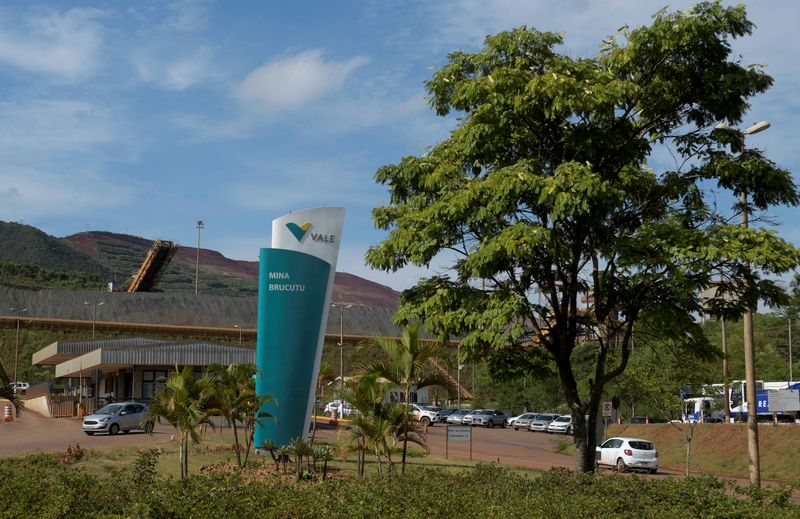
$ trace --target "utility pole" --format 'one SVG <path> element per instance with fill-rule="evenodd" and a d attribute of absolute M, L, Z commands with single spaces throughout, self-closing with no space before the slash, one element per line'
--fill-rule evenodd
<path fill-rule="evenodd" d="M 200 245 L 200 237 L 201 231 L 204 227 L 204 223 L 201 219 L 196 222 L 197 232 L 197 239 L 196 262 L 196 266 L 195 289 L 195 294 L 198 294 L 199 280 L 199 267 Z"/>
<path fill-rule="evenodd" d="M 87 301 L 85 301 L 84 305 L 91 305 L 92 307 L 92 339 L 96 338 L 95 337 L 96 319 L 96 313 L 97 307 L 102 305 L 105 303 L 103 302 L 95 303 L 91 303 Z"/>
<path fill-rule="evenodd" d="M 761 484 L 760 471 L 760 460 L 757 417 L 756 384 L 754 345 L 753 310 L 751 304 L 746 303 L 743 315 L 744 341 L 744 353 L 746 389 L 749 467 L 750 484 L 759 488 Z M 717 129 L 736 131 L 741 141 L 741 150 L 739 158 L 742 159 L 745 151 L 745 137 L 765 130 L 770 127 L 770 122 L 762 121 L 743 131 L 732 128 L 722 123 L 717 125 Z M 747 189 L 742 186 L 740 194 L 741 216 L 741 226 L 745 229 L 749 228 L 749 210 Z M 743 265 L 746 270 L 750 270 L 750 261 L 745 261 Z"/>
<path fill-rule="evenodd" d="M 340 350 L 339 354 L 340 360 L 340 371 L 339 386 L 340 392 L 344 386 L 343 363 L 343 311 L 354 306 L 354 303 L 332 302 L 331 306 L 335 308 L 339 308 L 340 312 L 340 340 L 338 344 Z"/>

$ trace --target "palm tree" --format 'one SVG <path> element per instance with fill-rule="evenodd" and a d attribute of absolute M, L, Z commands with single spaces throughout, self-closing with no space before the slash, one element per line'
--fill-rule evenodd
<path fill-rule="evenodd" d="M 438 386 L 445 388 L 452 394 L 454 389 L 450 380 L 445 374 L 437 370 L 424 370 L 429 359 L 434 358 L 439 354 L 441 347 L 436 343 L 419 341 L 419 325 L 406 325 L 401 330 L 401 336 L 399 341 L 385 337 L 373 337 L 358 347 L 378 346 L 388 358 L 384 360 L 374 360 L 361 367 L 359 371 L 360 375 L 374 374 L 388 381 L 404 390 L 406 408 L 411 404 L 410 394 L 412 387 L 418 390 L 425 387 Z M 408 434 L 403 434 L 402 472 L 404 473 L 406 461 Z M 406 427 L 408 433 L 411 427 Z"/>
<path fill-rule="evenodd" d="M 179 434 L 180 445 L 179 454 L 181 469 L 181 479 L 188 477 L 188 450 L 189 438 L 194 443 L 200 442 L 200 434 L 197 429 L 209 416 L 208 402 L 214 393 L 215 379 L 213 375 L 207 374 L 199 378 L 195 378 L 193 366 L 185 366 L 181 371 L 176 364 L 174 372 L 170 373 L 168 377 L 162 377 L 157 381 L 161 384 L 142 419 L 143 426 L 153 426 L 155 422 L 163 419 L 173 426 Z"/>
<path fill-rule="evenodd" d="M 374 372 L 359 376 L 355 383 L 341 391 L 341 398 L 351 403 L 356 411 L 347 430 L 351 438 L 355 440 L 358 458 L 359 476 L 364 474 L 364 453 L 369 450 L 375 454 L 379 476 L 383 473 L 382 459 L 386 458 L 390 472 L 394 466 L 391 455 L 391 445 L 401 439 L 405 442 L 410 441 L 425 447 L 424 440 L 421 436 L 410 430 L 409 408 L 404 405 L 389 404 L 385 402 L 387 394 L 392 385 Z"/>
<path fill-rule="evenodd" d="M 207 371 L 215 380 L 214 391 L 209 403 L 209 414 L 224 416 L 233 429 L 238 468 L 242 468 L 247 461 L 252 443 L 252 434 L 257 418 L 275 418 L 267 413 L 258 411 L 264 404 L 272 401 L 272 396 L 258 396 L 255 391 L 255 383 L 253 377 L 257 371 L 254 364 L 232 364 L 225 367 L 217 365 L 209 367 Z M 240 442 L 238 432 L 238 423 L 242 423 L 245 429 L 245 459 L 242 463 Z"/>

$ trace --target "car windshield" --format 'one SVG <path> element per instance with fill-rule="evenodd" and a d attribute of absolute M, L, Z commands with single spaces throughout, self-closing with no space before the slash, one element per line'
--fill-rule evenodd
<path fill-rule="evenodd" d="M 421 410 L 422 409 L 426 411 L 437 412 L 439 411 L 439 408 L 434 406 L 421 406 Z"/>
<path fill-rule="evenodd" d="M 476 414 L 481 415 L 491 415 L 493 411 L 489 410 L 479 410 L 481 411 L 477 411 Z"/>
<path fill-rule="evenodd" d="M 124 408 L 124 404 L 109 404 L 96 411 L 95 414 L 113 415 L 117 414 Z"/>
<path fill-rule="evenodd" d="M 557 418 L 553 421 L 558 422 L 567 422 L 571 421 L 571 417 L 567 416 L 562 416 Z"/>
<path fill-rule="evenodd" d="M 643 441 L 629 441 L 629 445 L 634 449 L 641 450 L 654 450 L 654 446 L 651 442 Z"/>

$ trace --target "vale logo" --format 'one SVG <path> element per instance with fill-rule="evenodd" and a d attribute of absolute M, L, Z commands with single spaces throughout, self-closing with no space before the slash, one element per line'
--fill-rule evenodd
<path fill-rule="evenodd" d="M 298 241 L 302 241 L 302 240 L 306 233 L 313 225 L 309 222 L 304 223 L 298 226 L 295 222 L 290 222 L 285 225 Z"/>

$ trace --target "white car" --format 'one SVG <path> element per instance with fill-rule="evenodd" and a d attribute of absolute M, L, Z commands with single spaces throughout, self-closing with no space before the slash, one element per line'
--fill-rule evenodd
<path fill-rule="evenodd" d="M 555 419 L 549 424 L 547 428 L 547 432 L 549 433 L 568 434 L 566 435 L 572 434 L 572 419 L 571 415 L 562 415 Z"/>
<path fill-rule="evenodd" d="M 26 392 L 29 388 L 30 387 L 29 383 L 25 382 L 12 382 L 9 384 L 11 388 L 12 386 L 13 391 L 15 394 L 22 393 Z"/>
<path fill-rule="evenodd" d="M 461 423 L 463 425 L 471 425 L 473 420 L 473 417 L 480 411 L 482 410 L 479 409 L 473 409 L 475 410 L 470 410 L 467 414 L 463 415 Z"/>
<path fill-rule="evenodd" d="M 335 400 L 326 404 L 326 405 L 323 411 L 325 415 L 332 415 L 333 411 L 336 410 L 339 417 L 346 417 L 351 415 L 353 411 L 353 408 L 351 404 L 347 402 L 342 402 L 338 400 Z"/>
<path fill-rule="evenodd" d="M 432 425 L 439 422 L 441 417 L 438 412 L 439 408 L 437 407 L 414 404 L 410 404 L 412 415 L 416 421 L 419 421 L 423 426 Z"/>
<path fill-rule="evenodd" d="M 620 472 L 624 472 L 630 469 L 645 470 L 653 474 L 657 472 L 659 464 L 658 453 L 653 443 L 648 440 L 626 437 L 615 437 L 609 439 L 596 449 L 596 463 L 598 467 L 602 465 L 613 467 Z"/>

